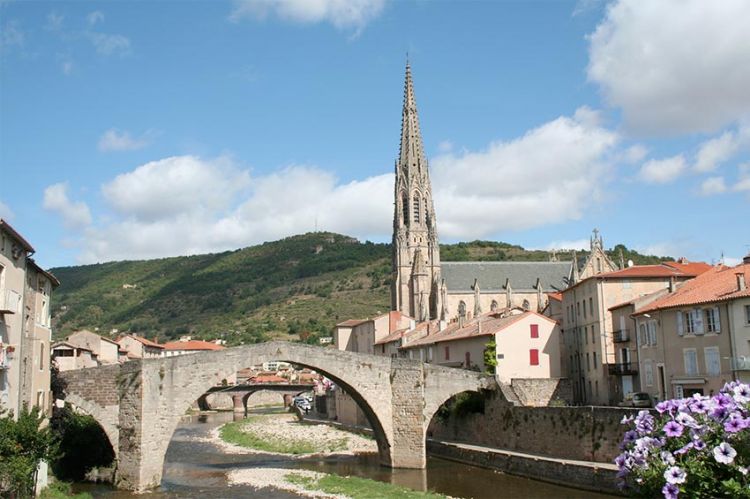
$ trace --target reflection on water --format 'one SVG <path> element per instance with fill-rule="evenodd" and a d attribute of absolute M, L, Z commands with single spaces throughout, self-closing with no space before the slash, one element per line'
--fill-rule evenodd
<path fill-rule="evenodd" d="M 548 484 L 437 458 L 428 458 L 427 470 L 393 469 L 380 466 L 376 454 L 364 454 L 353 456 L 324 456 L 298 459 L 266 454 L 224 454 L 214 445 L 204 440 L 212 429 L 221 424 L 242 417 L 229 412 L 187 416 L 173 435 L 166 455 L 163 480 L 160 489 L 148 495 L 149 498 L 201 497 L 212 498 L 293 498 L 297 495 L 273 489 L 256 490 L 248 486 L 227 486 L 226 471 L 254 467 L 305 469 L 347 476 L 355 476 L 388 482 L 418 490 L 430 490 L 455 497 L 474 498 L 533 498 L 600 499 L 613 497 Z M 137 495 L 128 492 L 118 491 L 106 485 L 78 484 L 75 490 L 88 492 L 95 496 L 109 499 L 132 498 Z"/>

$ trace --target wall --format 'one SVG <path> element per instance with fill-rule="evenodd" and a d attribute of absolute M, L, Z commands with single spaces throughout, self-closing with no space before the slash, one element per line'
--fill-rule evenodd
<path fill-rule="evenodd" d="M 620 453 L 618 448 L 624 429 L 620 424 L 622 417 L 635 411 L 626 409 L 605 407 L 523 407 L 509 405 L 500 396 L 492 395 L 486 400 L 484 414 L 472 414 L 458 418 L 450 415 L 444 422 L 435 417 L 429 425 L 428 435 L 435 439 L 461 442 L 562 459 L 610 462 Z"/>
<path fill-rule="evenodd" d="M 750 329 L 750 325 L 745 307 L 750 306 L 750 298 L 733 300 L 730 309 L 731 316 L 730 318 L 731 322 L 734 350 L 733 357 L 737 357 L 750 359 Z M 738 379 L 746 383 L 750 383 L 750 370 L 737 371 Z M 750 287 L 750 281 L 746 284 Z"/>
<path fill-rule="evenodd" d="M 512 379 L 511 386 L 522 405 L 534 407 L 543 407 L 552 404 L 570 404 L 573 400 L 573 394 L 570 380 L 566 378 L 558 378 L 554 379 Z"/>
<path fill-rule="evenodd" d="M 446 297 L 446 301 L 448 313 L 447 318 L 450 320 L 458 320 L 458 309 L 460 301 L 464 301 L 466 305 L 467 316 L 474 317 L 475 300 L 475 296 L 473 292 L 469 293 L 453 292 L 449 291 Z M 489 292 L 481 290 L 482 283 L 480 280 L 480 303 L 482 313 L 487 313 L 491 311 L 491 306 L 493 299 L 497 302 L 499 311 L 507 307 L 507 296 L 505 291 Z M 529 310 L 533 311 L 537 311 L 538 295 L 536 290 L 520 291 L 513 290 L 511 307 L 522 307 L 524 300 L 528 300 L 530 305 Z M 547 299 L 546 294 L 542 294 L 543 306 Z"/>
<path fill-rule="evenodd" d="M 12 258 L 12 247 L 15 241 L 10 235 L 2 231 L 2 241 L 0 249 L 0 306 L 11 309 L 16 313 L 0 315 L 0 341 L 6 346 L 11 345 L 16 348 L 9 360 L 9 369 L 0 371 L 0 407 L 13 410 L 16 415 L 20 407 L 19 392 L 21 381 L 21 362 L 24 354 L 22 350 L 22 331 L 24 319 L 24 309 L 23 304 L 26 262 L 26 254 L 25 250 L 18 258 Z M 16 303 L 6 303 L 9 291 L 14 292 L 13 297 L 18 299 Z"/>
<path fill-rule="evenodd" d="M 534 314 L 528 314 L 523 318 L 518 320 L 496 334 L 496 351 L 498 358 L 496 377 L 501 382 L 508 383 L 515 378 L 557 378 L 561 377 L 560 360 L 560 333 L 556 323 L 550 319 Z M 530 365 L 530 349 L 536 349 L 539 353 L 539 364 L 535 366 Z M 539 338 L 531 338 L 530 327 L 533 323 L 538 325 Z"/>

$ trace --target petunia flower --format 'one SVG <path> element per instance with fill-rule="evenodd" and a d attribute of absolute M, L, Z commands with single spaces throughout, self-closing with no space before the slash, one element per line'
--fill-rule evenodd
<path fill-rule="evenodd" d="M 737 454 L 736 450 L 732 446 L 726 442 L 723 442 L 717 446 L 713 450 L 713 454 L 716 461 L 723 464 L 731 464 L 734 460 L 734 458 Z"/>
<path fill-rule="evenodd" d="M 661 491 L 665 499 L 677 499 L 679 492 L 679 488 L 675 485 L 671 483 L 666 483 Z"/>
<path fill-rule="evenodd" d="M 687 478 L 687 473 L 681 468 L 676 466 L 672 466 L 666 470 L 663 475 L 668 484 L 680 484 L 685 482 Z"/>
<path fill-rule="evenodd" d="M 684 427 L 676 421 L 670 420 L 665 426 L 664 424 L 663 430 L 666 435 L 670 437 L 678 437 L 682 435 Z"/>

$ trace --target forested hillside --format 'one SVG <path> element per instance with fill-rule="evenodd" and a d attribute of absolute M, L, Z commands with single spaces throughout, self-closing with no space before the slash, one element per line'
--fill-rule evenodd
<path fill-rule="evenodd" d="M 129 330 L 162 341 L 186 334 L 208 339 L 224 337 L 230 345 L 276 338 L 316 341 L 319 336 L 329 335 L 333 324 L 345 319 L 369 317 L 389 309 L 390 245 L 358 241 L 350 237 L 331 233 L 309 233 L 230 252 L 142 261 L 128 261 L 51 269 L 62 283 L 53 296 L 53 324 L 56 337 L 62 337 L 77 329 L 86 328 L 113 335 Z M 530 250 L 505 243 L 477 241 L 440 246 L 443 261 L 474 260 L 549 260 L 548 251 Z M 621 248 L 625 258 L 640 263 L 659 262 L 660 258 L 643 256 L 617 245 L 611 253 L 616 262 Z M 570 260 L 573 255 L 569 251 L 557 254 L 560 260 Z"/>

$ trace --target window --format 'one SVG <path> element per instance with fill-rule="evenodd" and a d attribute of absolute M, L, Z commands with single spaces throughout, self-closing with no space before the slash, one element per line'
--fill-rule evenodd
<path fill-rule="evenodd" d="M 639 324 L 639 336 L 640 344 L 642 347 L 647 345 L 648 343 L 648 335 L 647 326 L 645 322 L 643 322 Z"/>
<path fill-rule="evenodd" d="M 593 352 L 593 367 L 595 371 L 597 368 L 597 353 L 595 352 Z"/>
<path fill-rule="evenodd" d="M 703 327 L 702 311 L 699 309 L 695 309 L 684 313 L 685 332 L 695 334 L 703 334 L 704 330 Z M 679 323 L 678 328 L 679 330 Z"/>
<path fill-rule="evenodd" d="M 720 332 L 720 316 L 718 307 L 714 307 L 705 310 L 705 317 L 706 331 L 716 333 Z"/>
<path fill-rule="evenodd" d="M 583 303 L 583 318 L 585 319 L 587 315 L 586 308 L 586 302 L 584 298 Z"/>
<path fill-rule="evenodd" d="M 577 302 L 576 305 L 576 315 L 579 316 L 580 316 L 580 302 Z"/>
<path fill-rule="evenodd" d="M 445 346 L 444 352 L 445 360 L 449 360 L 450 356 L 450 353 L 449 346 Z"/>
<path fill-rule="evenodd" d="M 538 324 L 531 324 L 530 327 L 530 337 L 533 338 L 539 338 L 539 328 Z"/>
<path fill-rule="evenodd" d="M 745 305 L 745 313 L 746 323 L 749 324 L 750 324 L 750 305 Z"/>
<path fill-rule="evenodd" d="M 651 360 L 644 361 L 644 374 L 645 382 L 646 386 L 653 386 L 653 366 Z"/>
<path fill-rule="evenodd" d="M 589 311 L 592 317 L 594 316 L 594 310 L 592 298 L 590 296 L 589 301 Z"/>
<path fill-rule="evenodd" d="M 682 399 L 684 396 L 684 391 L 682 385 L 675 385 L 674 390 L 675 398 Z"/>
<path fill-rule="evenodd" d="M 648 344 L 653 346 L 657 345 L 656 324 L 657 326 L 656 320 L 652 320 L 647 323 L 648 339 Z"/>
<path fill-rule="evenodd" d="M 405 192 L 403 193 L 402 194 L 402 206 L 403 220 L 404 224 L 408 224 L 409 218 L 409 203 L 407 194 Z"/>
<path fill-rule="evenodd" d="M 598 399 L 599 394 L 598 381 L 597 379 L 595 382 L 595 395 Z"/>
<path fill-rule="evenodd" d="M 413 222 L 416 224 L 420 223 L 420 200 L 418 196 L 415 196 L 414 200 L 413 201 Z"/>
<path fill-rule="evenodd" d="M 720 354 L 718 347 L 704 347 L 704 353 L 706 368 L 706 373 L 711 376 L 716 376 L 720 375 L 721 371 Z"/>
<path fill-rule="evenodd" d="M 684 362 L 685 372 L 686 375 L 698 375 L 698 369 L 697 352 L 695 348 L 689 348 L 687 349 L 683 349 Z"/>
<path fill-rule="evenodd" d="M 431 345 L 428 349 L 428 362 L 432 362 L 433 358 L 433 348 Z"/>
<path fill-rule="evenodd" d="M 584 326 L 583 332 L 585 343 L 588 344 L 588 326 Z"/>
<path fill-rule="evenodd" d="M 591 367 L 590 360 L 590 355 L 587 351 L 586 355 L 587 371 L 590 371 Z"/>
<path fill-rule="evenodd" d="M 492 300 L 490 308 L 491 313 L 492 312 L 496 312 L 498 308 L 498 303 L 496 300 Z"/>
<path fill-rule="evenodd" d="M 597 326 L 593 325 L 591 327 L 591 338 L 592 344 L 595 344 L 596 342 L 595 327 Z"/>
<path fill-rule="evenodd" d="M 530 352 L 530 365 L 533 366 L 538 366 L 539 364 L 539 353 L 538 349 L 531 349 Z"/>
<path fill-rule="evenodd" d="M 469 352 L 465 352 L 465 366 L 466 368 L 470 368 L 471 364 L 471 353 Z"/>
<path fill-rule="evenodd" d="M 40 343 L 39 363 L 39 368 L 40 370 L 44 370 L 44 366 L 45 348 L 44 343 Z"/>

